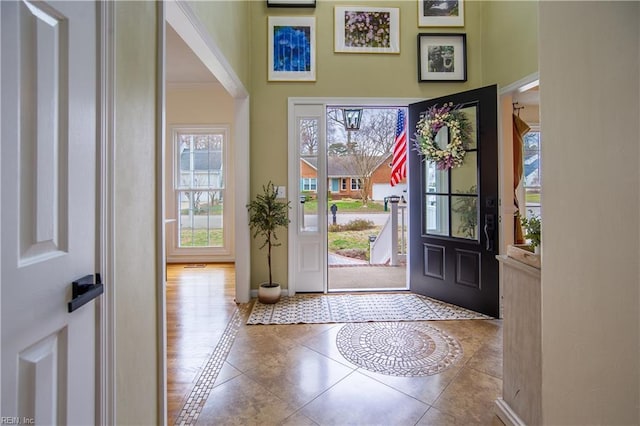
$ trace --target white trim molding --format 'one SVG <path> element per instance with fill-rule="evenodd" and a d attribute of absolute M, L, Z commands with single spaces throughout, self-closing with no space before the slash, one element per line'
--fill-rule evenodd
<path fill-rule="evenodd" d="M 499 398 L 495 400 L 496 407 L 495 408 L 495 413 L 506 426 L 527 426 L 502 398 Z"/>
<path fill-rule="evenodd" d="M 165 215 L 165 126 L 166 120 L 165 115 L 166 93 L 165 83 L 166 77 L 166 42 L 165 3 L 157 2 L 157 13 L 156 17 L 157 37 L 156 110 L 156 141 L 155 145 L 156 159 L 155 169 L 156 175 L 156 207 L 155 212 L 156 220 L 156 283 L 158 298 L 156 302 L 157 306 L 156 314 L 158 347 L 157 361 L 158 381 L 157 395 L 158 403 L 157 410 L 158 424 L 167 425 L 168 406 L 167 393 L 167 348 L 166 317 L 166 255 L 165 244 L 166 238 Z"/>
<path fill-rule="evenodd" d="M 116 370 L 115 305 L 115 217 L 115 80 L 116 76 L 115 43 L 115 4 L 111 2 L 98 2 L 99 27 L 99 98 L 98 102 L 99 114 L 98 120 L 99 132 L 99 178 L 98 197 L 99 269 L 106 289 L 102 297 L 97 299 L 96 305 L 99 317 L 97 364 L 98 372 L 98 387 L 96 396 L 97 420 L 100 425 L 110 425 L 116 423 Z"/>
<path fill-rule="evenodd" d="M 516 92 L 521 92 L 529 89 L 539 84 L 539 72 L 535 72 L 519 80 L 499 89 L 498 92 L 498 96 L 501 96 L 507 93 Z"/>
<path fill-rule="evenodd" d="M 183 39 L 233 98 L 243 98 L 248 96 L 248 92 L 241 81 L 237 76 L 219 48 L 216 42 L 192 10 L 187 1 L 179 0 L 170 0 L 165 2 L 166 20 Z"/>

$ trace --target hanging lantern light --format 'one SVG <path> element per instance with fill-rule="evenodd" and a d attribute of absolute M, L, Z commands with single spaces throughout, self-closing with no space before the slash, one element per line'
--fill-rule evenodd
<path fill-rule="evenodd" d="M 362 114 L 362 108 L 351 108 L 349 109 L 345 108 L 342 110 L 343 114 L 343 120 L 345 128 L 348 131 L 359 130 L 361 122 Z"/>

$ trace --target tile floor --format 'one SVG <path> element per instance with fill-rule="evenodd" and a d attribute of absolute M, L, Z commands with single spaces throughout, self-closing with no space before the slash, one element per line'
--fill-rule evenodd
<path fill-rule="evenodd" d="M 249 305 L 240 305 L 234 324 L 233 283 L 236 275 L 232 265 L 208 265 L 204 268 L 186 268 L 182 265 L 169 265 L 167 281 L 169 390 L 169 424 L 236 425 L 503 425 L 494 413 L 494 401 L 502 392 L 502 322 L 498 320 L 433 321 L 428 323 L 456 338 L 465 353 L 458 363 L 439 374 L 423 377 L 396 377 L 364 370 L 346 360 L 336 347 L 336 336 L 343 324 L 245 325 Z M 191 407 L 192 416 L 182 409 Z"/>

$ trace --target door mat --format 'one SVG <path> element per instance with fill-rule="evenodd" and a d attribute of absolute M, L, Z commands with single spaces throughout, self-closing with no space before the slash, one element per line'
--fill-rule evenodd
<path fill-rule="evenodd" d="M 463 319 L 493 319 L 492 317 L 417 294 L 407 293 L 378 293 L 374 294 L 343 294 L 337 295 L 315 294 L 311 295 L 307 294 L 281 298 L 276 304 L 262 304 L 256 300 L 246 324 L 287 324 L 310 323 L 346 323 L 380 321 L 458 320 Z"/>

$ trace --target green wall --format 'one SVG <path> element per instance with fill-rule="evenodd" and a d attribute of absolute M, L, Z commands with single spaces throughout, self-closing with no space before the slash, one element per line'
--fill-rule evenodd
<path fill-rule="evenodd" d="M 250 2 L 251 52 L 252 62 L 251 85 L 251 186 L 254 195 L 264 183 L 270 180 L 279 185 L 287 185 L 287 102 L 289 97 L 364 97 L 431 98 L 497 83 L 506 85 L 537 71 L 537 29 L 537 2 L 495 2 L 465 1 L 465 26 L 452 28 L 420 28 L 417 23 L 417 2 L 413 0 L 357 3 L 400 8 L 400 54 L 358 54 L 334 53 L 334 6 L 346 4 L 342 2 L 319 0 L 316 9 L 268 8 L 265 1 Z M 316 16 L 316 54 L 317 66 L 315 82 L 267 82 L 267 18 L 269 16 Z M 426 32 L 467 33 L 467 82 L 419 83 L 417 75 L 417 34 Z M 274 254 L 275 279 L 286 287 L 287 263 L 287 238 L 283 231 L 279 237 L 283 244 Z M 252 276 L 254 289 L 267 273 L 265 257 L 254 244 L 252 251 Z M 533 41 L 532 51 L 528 52 L 518 48 L 520 40 Z M 513 27 L 522 28 L 520 37 L 512 37 Z"/>
<path fill-rule="evenodd" d="M 482 49 L 482 71 L 485 85 L 496 83 L 503 86 L 508 85 L 537 71 L 538 67 L 538 1 L 493 1 L 483 2 Z"/>
<path fill-rule="evenodd" d="M 189 6 L 208 30 L 215 43 L 220 49 L 229 64 L 249 91 L 252 70 L 251 51 L 250 44 L 253 31 L 248 19 L 250 5 L 255 1 L 220 0 L 218 1 L 189 1 Z M 259 3 L 267 3 L 262 1 Z"/>

